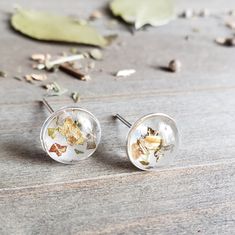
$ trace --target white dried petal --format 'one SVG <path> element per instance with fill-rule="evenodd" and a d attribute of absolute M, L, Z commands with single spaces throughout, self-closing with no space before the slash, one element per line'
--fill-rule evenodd
<path fill-rule="evenodd" d="M 179 72 L 180 71 L 182 66 L 180 61 L 178 60 L 172 60 L 169 62 L 169 66 L 168 66 L 170 70 L 170 71 L 175 72 Z"/>
<path fill-rule="evenodd" d="M 94 49 L 89 52 L 91 57 L 96 60 L 102 60 L 103 59 L 103 55 L 101 50 L 99 49 Z"/>
<path fill-rule="evenodd" d="M 137 70 L 132 69 L 128 69 L 126 70 L 121 70 L 117 72 L 116 76 L 119 77 L 126 77 L 131 75 L 137 72 L 135 71 Z"/>
<path fill-rule="evenodd" d="M 98 10 L 96 10 L 92 12 L 89 18 L 90 20 L 94 20 L 102 18 L 103 16 L 102 12 Z"/>
<path fill-rule="evenodd" d="M 39 81 L 43 81 L 47 79 L 47 76 L 44 74 L 32 74 L 30 75 L 33 80 Z"/>
<path fill-rule="evenodd" d="M 226 39 L 227 38 L 219 37 L 214 40 L 219 44 L 223 45 L 225 43 Z"/>

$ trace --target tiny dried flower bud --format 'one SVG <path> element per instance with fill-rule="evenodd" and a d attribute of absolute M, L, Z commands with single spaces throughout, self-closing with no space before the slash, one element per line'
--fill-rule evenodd
<path fill-rule="evenodd" d="M 233 38 L 218 38 L 215 40 L 218 44 L 226 46 L 235 46 L 235 37 L 231 37 Z"/>
<path fill-rule="evenodd" d="M 235 46 L 235 38 L 226 38 L 225 43 L 223 43 L 227 46 Z"/>
<path fill-rule="evenodd" d="M 179 72 L 180 71 L 182 66 L 180 61 L 178 60 L 171 60 L 169 63 L 168 67 L 170 71 L 175 72 Z"/>
<path fill-rule="evenodd" d="M 191 18 L 195 15 L 194 14 L 193 10 L 189 9 L 186 9 L 181 15 L 181 17 L 186 18 Z"/>
<path fill-rule="evenodd" d="M 210 15 L 210 11 L 207 9 L 203 9 L 199 12 L 199 16 L 204 17 L 208 17 Z"/>

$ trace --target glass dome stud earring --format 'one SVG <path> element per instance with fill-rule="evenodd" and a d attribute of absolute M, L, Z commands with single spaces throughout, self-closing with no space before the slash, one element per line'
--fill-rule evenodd
<path fill-rule="evenodd" d="M 133 125 L 118 114 L 115 115 L 114 118 L 118 119 L 130 129 L 127 136 L 126 148 L 127 154 L 129 158 L 133 165 L 142 170 L 150 171 L 155 170 L 168 165 L 173 161 L 175 153 L 179 145 L 179 134 L 178 129 L 176 123 L 173 118 L 165 114 L 159 113 L 152 113 L 139 118 Z"/>
<path fill-rule="evenodd" d="M 96 150 L 100 142 L 101 136 L 101 129 L 100 124 L 97 118 L 91 113 L 85 109 L 74 105 L 68 106 L 63 107 L 55 111 L 53 109 L 45 99 L 41 100 L 45 106 L 50 113 L 50 115 L 45 121 L 41 128 L 40 137 L 41 143 L 43 148 L 51 158 L 58 162 L 66 164 L 72 164 L 77 163 L 81 160 L 85 159 L 91 156 Z"/>

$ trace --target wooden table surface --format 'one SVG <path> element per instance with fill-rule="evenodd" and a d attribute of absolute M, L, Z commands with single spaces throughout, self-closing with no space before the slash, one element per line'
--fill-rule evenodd
<path fill-rule="evenodd" d="M 46 92 L 40 87 L 41 83 L 34 85 L 13 79 L 20 65 L 23 75 L 32 72 L 29 59 L 30 55 L 37 52 L 56 54 L 63 51 L 68 51 L 73 45 L 54 43 L 43 43 L 26 38 L 12 31 L 8 25 L 9 14 L 13 9 L 14 0 L 2 0 L 0 4 L 0 69 L 8 71 L 8 78 L 0 78 L 0 230 L 0 234 L 234 234 L 235 228 L 235 160 L 235 49 L 216 45 L 214 41 L 215 37 L 232 35 L 232 30 L 225 27 L 222 18 L 214 17 L 187 19 L 178 19 L 165 26 L 158 28 L 151 28 L 131 34 L 128 27 L 121 23 L 113 30 L 107 29 L 106 23 L 110 18 L 109 14 L 95 23 L 103 34 L 118 33 L 118 40 L 103 51 L 105 60 L 96 63 L 96 68 L 91 74 L 93 80 L 86 82 L 77 80 L 61 72 L 49 74 L 49 81 L 55 81 L 72 91 L 79 91 L 82 99 L 80 105 L 95 114 L 101 122 L 103 134 L 101 143 L 94 156 L 75 165 L 63 165 L 51 160 L 43 151 L 40 144 L 39 135 L 41 126 L 48 114 L 39 102 Z M 141 116 L 151 112 L 162 112 L 174 117 L 177 121 L 181 136 L 181 144 L 175 161 L 169 166 L 151 173 L 140 171 L 129 162 L 125 150 L 125 137 L 129 129 L 110 117 L 117 112 L 133 122 Z M 107 8 L 108 0 L 65 1 L 31 1 L 21 0 L 16 2 L 24 7 L 70 15 L 87 17 L 93 10 Z M 176 4 L 177 11 L 192 7 L 197 10 L 205 8 L 218 13 L 235 8 L 235 0 L 196 1 L 178 0 Z M 174 58 L 181 60 L 183 67 L 181 73 L 171 73 L 158 69 Z M 55 109 L 73 103 L 69 95 L 47 99 Z M 128 78 L 116 79 L 112 74 L 119 69 L 137 69 L 137 73 Z M 86 50 L 91 47 L 77 46 L 80 50 Z M 185 40 L 185 35 L 189 35 L 189 39 Z"/>

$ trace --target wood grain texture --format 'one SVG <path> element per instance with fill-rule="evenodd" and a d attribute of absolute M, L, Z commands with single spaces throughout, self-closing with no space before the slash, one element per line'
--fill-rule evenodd
<path fill-rule="evenodd" d="M 102 9 L 106 13 L 104 19 L 94 23 L 102 34 L 118 33 L 118 40 L 104 51 L 104 60 L 96 63 L 96 68 L 91 74 L 92 80 L 88 82 L 79 81 L 61 72 L 49 74 L 49 81 L 55 81 L 71 91 L 79 91 L 82 97 L 80 105 L 95 114 L 101 122 L 103 134 L 101 144 L 93 157 L 76 165 L 64 166 L 49 159 L 41 148 L 39 138 L 40 127 L 48 114 L 39 101 L 46 92 L 40 87 L 42 83 L 30 84 L 14 80 L 13 76 L 31 73 L 29 56 L 36 52 L 44 52 L 54 54 L 69 50 L 73 45 L 54 43 L 43 43 L 31 40 L 12 31 L 7 24 L 14 0 L 0 1 L 0 69 L 8 71 L 8 77 L 0 80 L 0 234 L 230 234 L 235 232 L 235 180 L 234 176 L 235 134 L 235 82 L 234 49 L 216 45 L 213 40 L 217 37 L 230 35 L 232 31 L 224 26 L 222 19 L 217 17 L 197 18 L 191 20 L 179 19 L 163 27 L 147 29 L 131 35 L 129 27 L 120 23 L 115 30 L 108 30 L 105 22 L 111 18 L 107 11 L 107 0 L 67 1 L 32 1 L 20 0 L 17 4 L 40 10 L 56 12 L 67 15 L 74 15 L 86 18 L 94 9 Z M 156 172 L 148 173 L 139 171 L 128 161 L 125 150 L 125 137 L 129 129 L 111 118 L 113 114 L 120 113 L 131 122 L 150 112 L 161 112 L 169 114 L 177 120 L 181 136 L 181 145 L 175 160 L 171 165 Z M 235 2 L 218 0 L 214 1 L 195 1 L 177 0 L 177 11 L 189 8 L 201 9 L 207 8 L 216 13 L 226 12 L 228 8 L 235 9 Z M 174 58 L 180 59 L 183 65 L 182 72 L 175 74 L 159 69 Z M 72 103 L 68 94 L 62 97 L 55 97 L 48 99 L 55 109 Z M 112 75 L 117 70 L 134 68 L 138 72 L 129 78 L 117 79 Z M 77 46 L 83 51 L 91 48 L 83 46 Z M 199 32 L 193 32 L 193 28 L 198 28 Z M 183 38 L 189 34 L 189 41 Z"/>
<path fill-rule="evenodd" d="M 87 180 L 64 183 L 53 185 L 45 185 L 9 190 L 3 190 L 0 197 L 1 221 L 4 230 L 11 233 L 26 234 L 56 234 L 60 233 L 73 234 L 185 234 L 232 234 L 234 227 L 234 218 L 235 206 L 233 181 L 234 183 L 234 164 L 216 165 L 161 171 L 153 173 L 140 172 L 133 174 L 127 174 L 92 180 Z"/>

